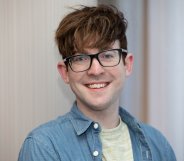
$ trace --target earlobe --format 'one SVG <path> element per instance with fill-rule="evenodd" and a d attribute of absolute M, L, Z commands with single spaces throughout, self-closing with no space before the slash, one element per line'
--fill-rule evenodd
<path fill-rule="evenodd" d="M 65 66 L 64 62 L 59 62 L 57 66 L 59 73 L 64 81 L 64 82 L 68 84 L 69 82 L 68 75 L 68 71 L 66 65 Z"/>
<path fill-rule="evenodd" d="M 132 53 L 131 55 L 130 53 L 126 56 L 125 61 L 126 75 L 129 76 L 132 72 L 133 67 L 133 63 L 134 59 Z"/>

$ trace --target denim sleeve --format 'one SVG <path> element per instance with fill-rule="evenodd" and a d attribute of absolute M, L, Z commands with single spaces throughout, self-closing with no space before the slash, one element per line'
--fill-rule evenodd
<path fill-rule="evenodd" d="M 18 161 L 59 161 L 57 154 L 52 149 L 52 148 L 40 141 L 34 138 L 30 137 L 25 140 L 23 145 L 21 149 L 19 154 Z"/>

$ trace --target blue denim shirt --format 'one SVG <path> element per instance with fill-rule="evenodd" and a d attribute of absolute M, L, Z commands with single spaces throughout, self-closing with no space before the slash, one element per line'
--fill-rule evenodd
<path fill-rule="evenodd" d="M 99 125 L 82 114 L 77 107 L 75 103 L 70 112 L 56 119 L 38 127 L 29 134 L 24 142 L 20 152 L 18 161 L 102 161 L 102 146 L 99 135 L 101 130 L 100 124 Z M 161 133 L 155 129 L 149 126 L 139 122 L 127 112 L 122 108 L 120 106 L 119 111 L 121 118 L 128 126 L 132 143 L 134 161 L 176 161 L 174 153 L 171 147 L 167 141 Z"/>

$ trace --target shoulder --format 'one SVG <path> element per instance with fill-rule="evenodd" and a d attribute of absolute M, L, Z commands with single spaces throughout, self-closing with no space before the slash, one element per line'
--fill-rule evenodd
<path fill-rule="evenodd" d="M 68 113 L 64 115 L 57 118 L 58 119 L 52 120 L 50 121 L 40 125 L 31 131 L 26 138 L 26 140 L 33 140 L 38 143 L 46 145 L 46 144 L 50 144 L 50 142 L 57 142 L 57 139 L 60 138 L 64 137 L 64 135 L 67 135 L 67 129 L 72 129 L 70 128 L 71 124 L 70 121 L 70 117 L 69 113 Z"/>
<path fill-rule="evenodd" d="M 157 129 L 152 126 L 149 125 L 144 123 L 139 123 L 140 126 L 150 147 L 152 151 L 153 154 L 158 154 L 156 155 L 160 157 L 161 158 L 168 158 L 168 160 L 176 161 L 174 160 L 176 160 L 174 152 L 170 144 L 164 135 Z"/>
<path fill-rule="evenodd" d="M 24 141 L 24 142 L 19 153 L 19 161 L 24 161 L 24 160 L 28 161 L 39 160 L 43 160 L 43 157 L 45 157 L 49 160 L 58 160 L 59 156 L 58 152 L 60 148 L 65 146 L 66 145 L 67 145 L 66 139 L 65 139 L 67 135 L 71 134 L 70 133 L 67 129 L 72 129 L 70 124 L 70 119 L 69 114 L 66 114 L 66 115 L 59 117 L 56 119 L 43 124 L 32 130 L 28 135 Z"/>
<path fill-rule="evenodd" d="M 166 160 L 169 161 L 176 161 L 175 155 L 173 150 L 171 146 L 165 137 L 160 131 L 153 127 L 149 125 L 139 121 L 130 114 L 124 109 L 120 107 L 120 108 L 119 112 L 122 119 L 128 126 L 131 132 L 132 138 L 134 138 L 133 136 L 137 136 L 135 137 L 139 142 L 141 142 L 148 147 L 151 151 L 153 158 L 153 160 L 162 161 Z"/>
<path fill-rule="evenodd" d="M 152 126 L 144 123 L 139 123 L 140 126 L 146 136 L 150 139 L 154 141 L 155 140 L 159 141 L 157 140 L 159 139 L 165 141 L 166 139 L 164 136 L 159 130 Z"/>

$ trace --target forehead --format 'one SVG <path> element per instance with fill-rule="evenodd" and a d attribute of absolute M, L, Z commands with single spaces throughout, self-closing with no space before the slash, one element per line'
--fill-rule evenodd
<path fill-rule="evenodd" d="M 116 49 L 120 48 L 120 44 L 119 40 L 114 41 L 113 43 L 109 43 L 111 44 L 107 46 L 102 48 L 94 48 L 84 47 L 82 51 L 82 52 L 89 53 L 95 53 L 105 50 L 112 49 Z"/>

